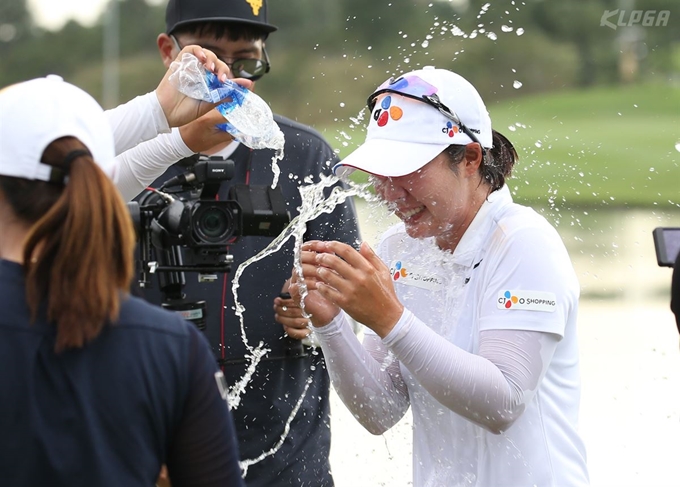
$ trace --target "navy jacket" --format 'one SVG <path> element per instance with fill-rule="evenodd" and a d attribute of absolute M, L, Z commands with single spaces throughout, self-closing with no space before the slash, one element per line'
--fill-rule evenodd
<path fill-rule="evenodd" d="M 99 336 L 82 348 L 55 354 L 56 327 L 47 322 L 43 312 L 33 324 L 26 304 L 23 266 L 0 259 L 0 365 L 0 486 L 101 487 L 148 487 L 154 485 L 162 464 L 167 463 L 173 486 L 243 486 L 233 421 L 228 408 L 219 391 L 215 375 L 218 370 L 206 340 L 194 326 L 179 317 L 136 298 L 123 301 L 118 322 L 106 326 Z"/>

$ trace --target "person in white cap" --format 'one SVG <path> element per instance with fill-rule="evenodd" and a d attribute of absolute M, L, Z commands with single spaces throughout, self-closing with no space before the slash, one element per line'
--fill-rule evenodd
<path fill-rule="evenodd" d="M 513 203 L 506 181 L 518 156 L 506 137 L 493 130 L 485 105 L 474 87 L 462 77 L 447 70 L 426 68 L 387 81 L 367 100 L 372 114 L 365 143 L 334 168 L 341 175 L 356 169 L 371 173 L 377 193 L 402 221 L 383 235 L 375 253 L 364 241 L 359 250 L 338 242 L 309 242 L 302 245 L 302 277 L 294 274 L 293 294 L 300 300 L 306 283 L 305 311 L 312 317 L 292 317 L 287 326 L 305 327 L 310 319 L 323 349 L 334 386 L 347 407 L 367 430 L 379 435 L 397 423 L 410 406 L 413 413 L 413 466 L 415 487 L 446 486 L 579 487 L 589 485 L 585 449 L 577 431 L 580 388 L 576 320 L 580 288 L 567 252 L 556 230 L 532 209 Z M 370 329 L 362 343 L 353 335 L 349 316 Z"/>
<path fill-rule="evenodd" d="M 226 388 L 208 343 L 197 328 L 177 315 L 128 295 L 134 271 L 135 234 L 128 210 L 109 176 L 114 164 L 114 138 L 103 110 L 91 96 L 55 75 L 12 85 L 0 91 L 0 319 L 0 478 L 5 486 L 153 486 L 164 462 L 174 486 L 243 486 L 233 419 L 223 395 Z"/>

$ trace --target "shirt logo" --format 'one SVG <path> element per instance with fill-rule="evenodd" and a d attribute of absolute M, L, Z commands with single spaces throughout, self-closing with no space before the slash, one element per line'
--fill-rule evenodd
<path fill-rule="evenodd" d="M 401 277 L 407 277 L 408 273 L 405 267 L 403 267 L 401 261 L 397 261 L 391 269 L 392 277 L 393 275 L 393 280 L 396 281 Z"/>
<path fill-rule="evenodd" d="M 554 312 L 556 308 L 556 295 L 552 293 L 536 291 L 513 291 L 508 290 L 499 292 L 497 302 L 498 309 L 519 310 L 530 310 L 537 311 Z"/>
<path fill-rule="evenodd" d="M 390 270 L 393 282 L 397 282 L 429 290 L 437 290 L 443 286 L 443 279 L 437 275 L 432 273 L 429 269 L 425 269 L 415 268 L 411 266 L 407 268 L 401 260 L 391 263 Z"/>

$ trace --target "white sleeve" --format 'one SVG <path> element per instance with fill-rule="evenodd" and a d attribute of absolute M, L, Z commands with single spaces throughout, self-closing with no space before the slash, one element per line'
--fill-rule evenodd
<path fill-rule="evenodd" d="M 157 135 L 171 131 L 167 119 L 154 91 L 145 95 L 139 96 L 128 102 L 113 109 L 104 111 L 112 130 L 115 144 L 115 153 L 119 154 L 131 148 L 144 141 L 154 139 Z"/>
<path fill-rule="evenodd" d="M 558 334 L 521 330 L 487 330 L 480 333 L 479 353 L 475 354 L 464 351 L 436 333 L 406 309 L 400 320 L 392 331 L 382 341 L 427 391 L 444 406 L 494 433 L 500 433 L 509 427 L 521 414 L 534 395 L 547 370 L 560 338 Z"/>
<path fill-rule="evenodd" d="M 142 143 L 116 157 L 116 164 L 114 168 L 113 180 L 125 201 L 131 200 L 140 193 L 150 184 L 165 172 L 169 166 L 186 157 L 193 155 L 193 151 L 187 147 L 181 137 L 178 129 L 174 129 L 168 134 L 162 134 L 151 140 Z"/>
<path fill-rule="evenodd" d="M 373 434 L 381 434 L 397 423 L 407 411 L 410 403 L 407 389 L 400 372 L 399 363 L 381 342 L 376 334 L 366 333 L 363 346 L 359 341 L 346 314 L 342 311 L 332 322 L 322 328 L 315 328 L 315 332 L 323 350 L 326 364 L 334 387 L 342 401 L 365 428 Z"/>

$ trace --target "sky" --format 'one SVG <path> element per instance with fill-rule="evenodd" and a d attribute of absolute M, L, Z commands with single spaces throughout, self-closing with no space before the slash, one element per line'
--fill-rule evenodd
<path fill-rule="evenodd" d="M 27 4 L 37 24 L 45 29 L 54 30 L 59 30 L 69 19 L 73 19 L 84 25 L 89 26 L 93 25 L 105 9 L 109 0 L 27 0 Z M 147 0 L 148 3 L 155 4 L 159 4 L 165 0 Z"/>

